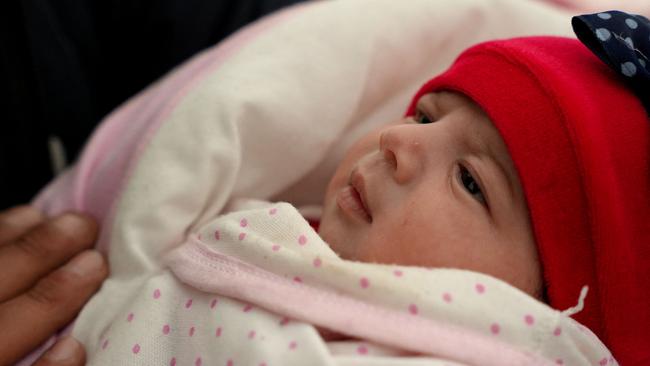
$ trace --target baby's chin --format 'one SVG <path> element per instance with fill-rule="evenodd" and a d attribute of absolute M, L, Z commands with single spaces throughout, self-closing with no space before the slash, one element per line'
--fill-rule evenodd
<path fill-rule="evenodd" d="M 329 245 L 329 246 L 341 259 L 352 260 L 353 256 L 349 253 L 352 241 L 352 237 L 348 236 L 344 241 L 340 236 L 345 236 L 346 229 L 342 227 L 336 221 L 330 217 L 324 209 L 324 212 L 319 225 L 318 233 L 322 240 Z"/>
<path fill-rule="evenodd" d="M 336 228 L 333 227 L 333 223 L 328 218 L 329 215 L 324 211 L 324 213 L 321 219 L 319 224 L 318 233 L 322 240 L 336 253 L 340 256 L 339 250 L 338 240 L 334 237 L 336 237 L 335 232 Z"/>

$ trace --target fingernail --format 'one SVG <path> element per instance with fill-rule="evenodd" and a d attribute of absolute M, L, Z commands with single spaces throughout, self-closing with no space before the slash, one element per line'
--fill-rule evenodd
<path fill-rule="evenodd" d="M 103 258 L 100 253 L 94 250 L 89 250 L 80 254 L 69 262 L 65 267 L 68 270 L 78 275 L 83 276 L 90 274 L 100 269 L 103 263 Z"/>
<path fill-rule="evenodd" d="M 44 358 L 50 361 L 55 362 L 60 362 L 73 360 L 76 356 L 80 346 L 78 342 L 69 336 L 58 341 L 44 356 Z"/>

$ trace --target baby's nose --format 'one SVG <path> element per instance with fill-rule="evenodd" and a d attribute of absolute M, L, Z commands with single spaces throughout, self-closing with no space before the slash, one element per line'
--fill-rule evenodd
<path fill-rule="evenodd" d="M 424 151 L 423 148 L 422 134 L 417 132 L 416 125 L 404 124 L 386 128 L 380 135 L 379 144 L 380 150 L 392 171 L 391 173 L 398 184 L 405 184 L 414 178 L 420 169 Z"/>

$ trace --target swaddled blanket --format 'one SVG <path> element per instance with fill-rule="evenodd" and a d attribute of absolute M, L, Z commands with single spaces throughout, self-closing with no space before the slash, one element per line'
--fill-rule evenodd
<path fill-rule="evenodd" d="M 610 359 L 600 343 L 565 317 L 493 278 L 460 271 L 388 267 L 339 261 L 290 206 L 277 206 L 278 217 L 293 224 L 259 230 L 257 217 L 266 213 L 266 208 L 245 219 L 250 232 L 223 232 L 224 239 L 255 239 L 243 248 L 262 246 L 259 251 L 230 252 L 228 243 L 215 241 L 218 222 L 230 222 L 225 230 L 242 230 L 242 217 L 232 216 L 213 221 L 220 214 L 239 210 L 238 200 L 244 198 L 291 202 L 295 207 L 320 203 L 327 182 L 346 147 L 365 131 L 401 117 L 410 96 L 423 81 L 444 70 L 461 51 L 473 44 L 490 39 L 535 34 L 571 35 L 570 15 L 539 3 L 516 0 L 455 0 L 450 2 L 374 0 L 313 2 L 268 17 L 200 55 L 118 109 L 99 127 L 75 167 L 51 184 L 35 201 L 49 215 L 75 208 L 93 214 L 102 224 L 98 247 L 108 255 L 111 275 L 69 329 L 88 349 L 88 361 L 95 364 L 119 364 L 113 357 L 136 364 L 145 359 L 160 364 L 188 364 L 227 364 L 245 357 L 253 364 L 354 364 L 377 350 L 392 355 L 408 352 L 426 355 L 425 365 L 435 358 L 472 364 L 526 364 L 545 361 L 584 364 Z M 372 341 L 352 347 L 352 356 L 335 356 L 341 348 L 324 343 L 309 322 Z M 319 292 L 292 302 L 275 302 L 304 292 L 309 287 L 339 295 L 348 302 L 301 311 L 299 304 L 330 297 Z M 191 274 L 202 263 L 218 263 L 201 278 Z M 211 343 L 184 342 L 190 338 L 214 343 L 232 337 L 224 350 Z M 277 272 L 278 264 L 291 260 L 295 273 Z M 290 332 L 277 327 L 284 317 L 292 318 Z M 282 358 L 295 350 L 310 362 Z M 479 302 L 503 292 L 502 302 Z M 342 304 L 356 304 L 363 310 L 346 311 Z M 279 283 L 288 288 L 269 295 L 260 290 L 279 289 Z M 277 278 L 276 287 L 259 279 Z M 317 276 L 324 271 L 336 271 L 336 276 Z M 249 315 L 255 315 L 255 328 L 248 324 Z M 553 354 L 554 342 L 566 342 Z M 503 308 L 526 312 L 510 312 L 502 318 Z M 300 246 L 300 235 L 305 235 L 308 244 Z M 233 273 L 270 274 L 249 277 Z M 150 358 L 154 344 L 159 358 Z M 227 329 L 220 321 L 229 320 Z"/>
<path fill-rule="evenodd" d="M 496 365 L 597 364 L 603 360 L 609 362 L 611 355 L 591 332 L 560 312 L 552 309 L 505 283 L 489 276 L 464 270 L 405 267 L 345 261 L 338 258 L 290 203 L 262 204 L 260 208 L 233 212 L 206 224 L 166 258 L 169 267 L 143 284 L 89 349 L 89 364 L 151 365 L 158 364 L 230 365 L 434 365 L 467 364 Z M 326 343 L 311 324 L 316 324 L 364 340 Z"/>

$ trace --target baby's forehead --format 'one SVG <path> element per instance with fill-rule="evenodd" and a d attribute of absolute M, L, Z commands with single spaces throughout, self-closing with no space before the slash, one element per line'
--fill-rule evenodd
<path fill-rule="evenodd" d="M 446 123 L 451 123 L 450 127 L 465 138 L 476 150 L 488 150 L 495 152 L 505 147 L 503 140 L 495 125 L 484 110 L 470 98 L 458 92 L 444 90 L 440 90 L 425 94 L 417 101 L 417 113 L 429 114 L 429 117 L 433 118 L 437 121 L 443 121 Z"/>
<path fill-rule="evenodd" d="M 485 112 L 474 100 L 463 94 L 455 91 L 447 90 L 435 90 L 421 96 L 417 102 L 417 108 L 434 108 L 439 112 L 450 112 L 456 110 L 462 109 L 476 114 L 489 119 L 489 118 Z"/>

